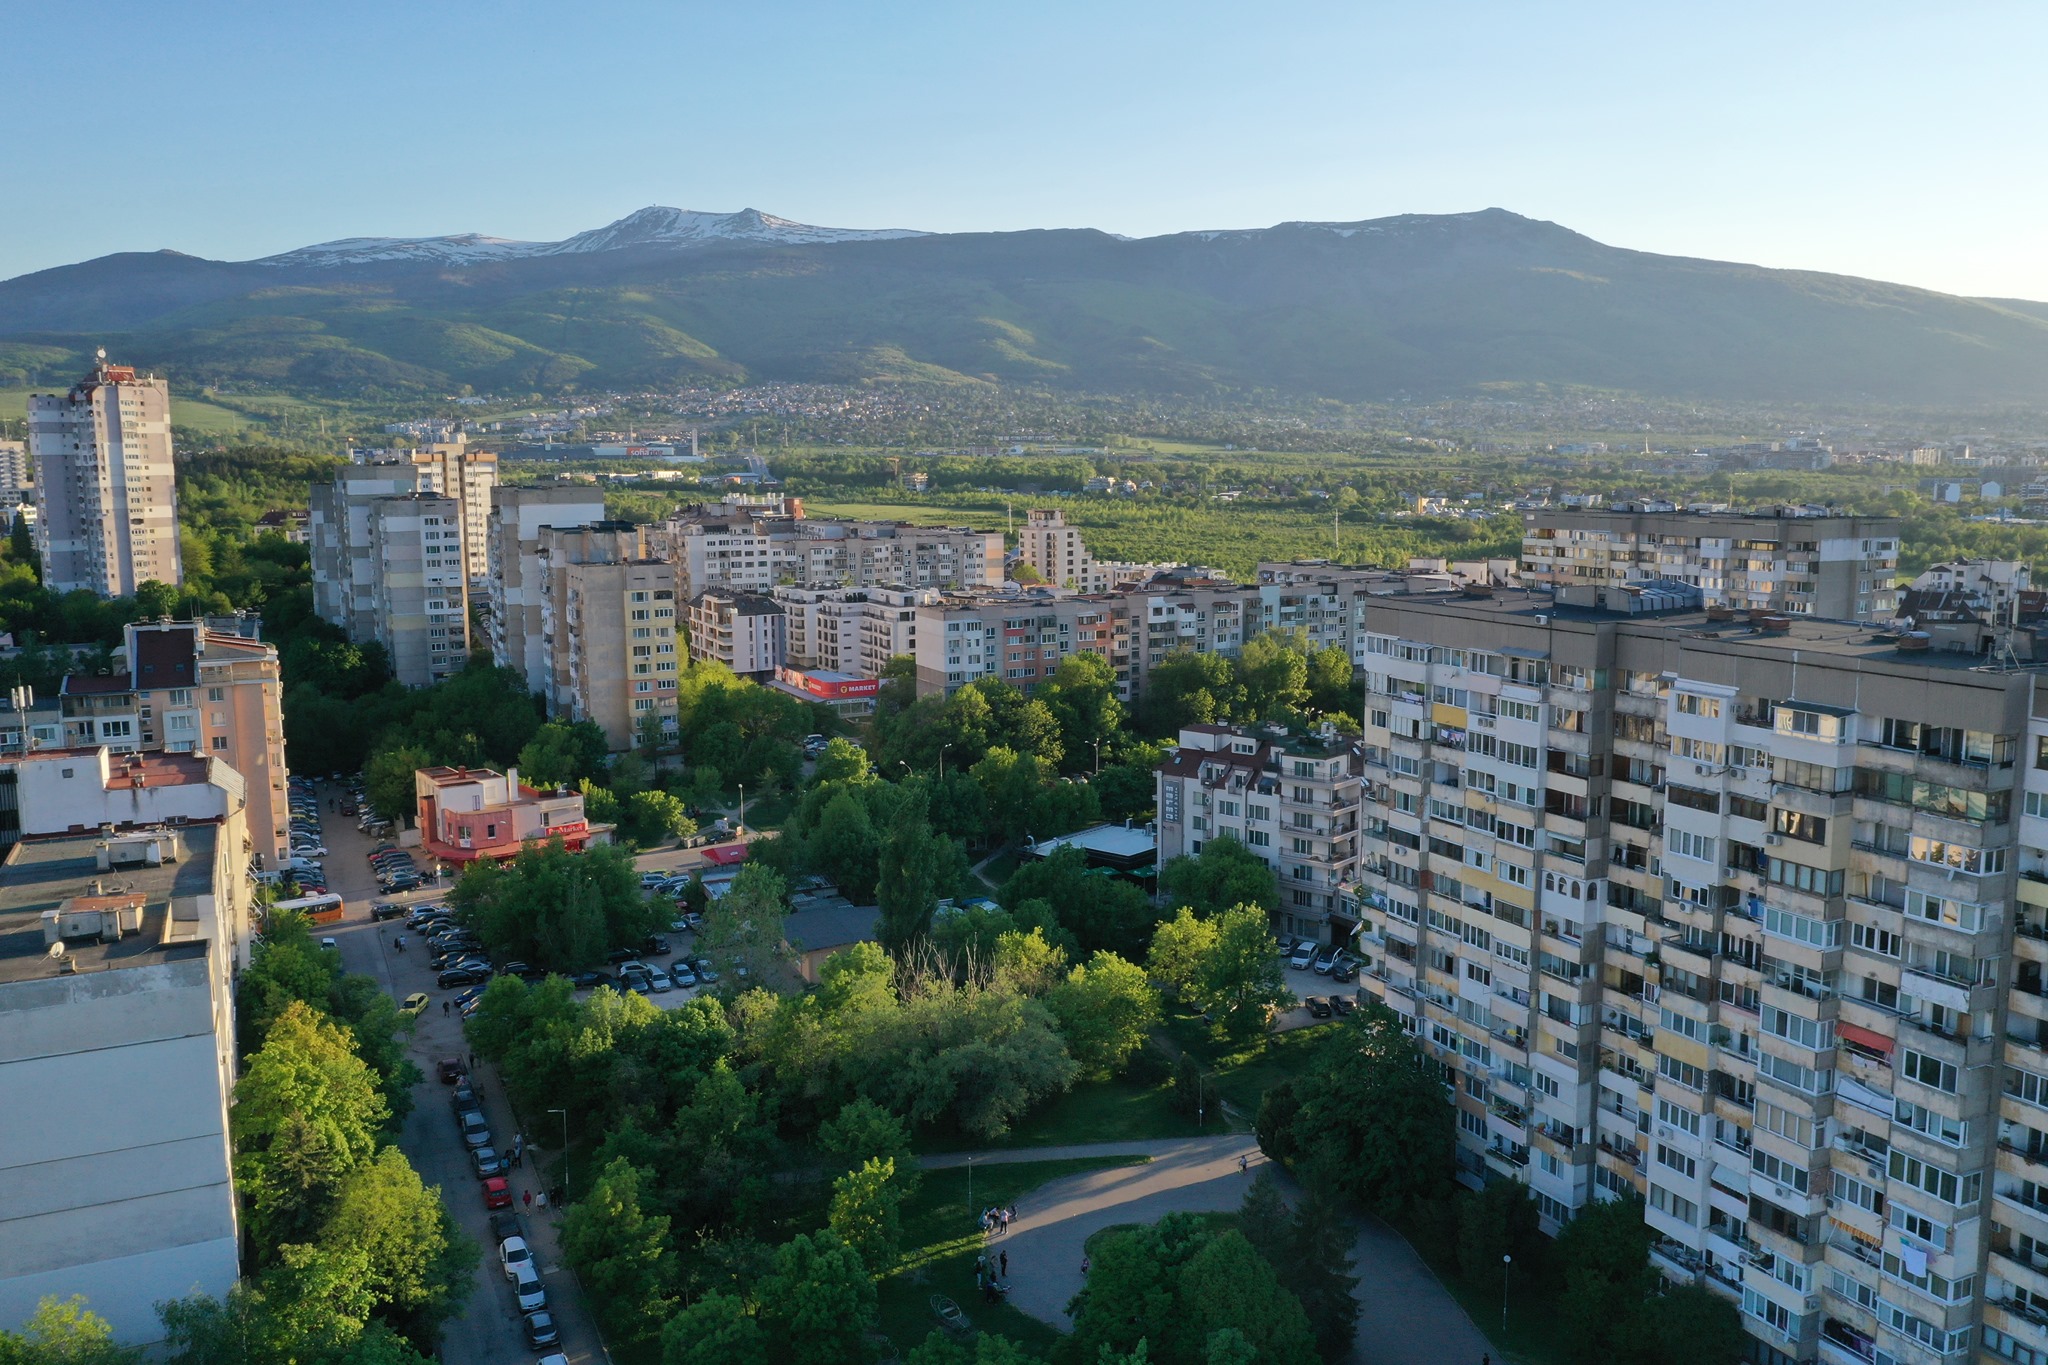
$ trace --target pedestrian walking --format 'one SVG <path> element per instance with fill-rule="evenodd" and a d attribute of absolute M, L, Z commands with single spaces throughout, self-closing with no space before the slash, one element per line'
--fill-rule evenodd
<path fill-rule="evenodd" d="M 531 1190 L 525 1190 L 523 1193 L 523 1202 L 525 1207 L 530 1210 L 533 1206 L 534 1196 Z"/>
<path fill-rule="evenodd" d="M 468 1064 L 470 1069 L 474 1070 L 476 1063 L 476 1056 L 472 1050 L 468 1055 Z"/>
<path fill-rule="evenodd" d="M 1248 1169 L 1248 1154 L 1240 1154 L 1239 1159 L 1240 1172 L 1245 1173 Z"/>
<path fill-rule="evenodd" d="M 542 1190 L 539 1194 L 537 1200 L 538 1206 L 544 1213 L 548 1206 L 548 1194 L 546 1190 Z"/>
<path fill-rule="evenodd" d="M 1000 1272 L 1002 1276 L 1007 1277 L 1007 1250 L 1001 1252 L 999 1258 Z"/>
<path fill-rule="evenodd" d="M 1090 1260 L 1087 1254 L 1084 1253 L 1081 1265 L 1081 1269 L 1084 1277 L 1089 1273 L 1090 1267 Z"/>
<path fill-rule="evenodd" d="M 451 1006 L 450 1001 L 444 998 L 441 1003 L 442 1005 L 444 1016 L 451 1012 Z"/>

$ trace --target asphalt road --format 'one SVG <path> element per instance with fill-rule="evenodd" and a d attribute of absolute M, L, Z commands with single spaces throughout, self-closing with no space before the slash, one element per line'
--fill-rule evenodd
<path fill-rule="evenodd" d="M 405 1121 L 398 1143 L 427 1184 L 438 1186 L 455 1223 L 479 1245 L 482 1260 L 465 1310 L 445 1325 L 440 1359 L 451 1365 L 528 1365 L 546 1351 L 563 1350 L 575 1365 L 606 1360 L 577 1283 L 561 1262 L 556 1238 L 557 1212 L 522 1211 L 526 1235 L 539 1262 L 562 1343 L 539 1352 L 526 1345 L 511 1290 L 500 1269 L 478 1181 L 453 1122 L 447 1088 L 437 1080 L 435 1064 L 439 1057 L 466 1053 L 458 1016 L 442 1013 L 441 1002 L 457 993 L 437 990 L 417 935 L 403 930 L 402 921 L 371 922 L 368 909 L 377 889 L 365 856 L 374 844 L 360 833 L 353 818 L 323 813 L 328 886 L 346 900 L 345 920 L 318 932 L 336 938 L 346 970 L 371 975 L 398 1001 L 413 991 L 425 991 L 434 1002 L 419 1020 L 409 1051 L 426 1078 L 414 1090 L 414 1108 Z M 506 1152 L 516 1130 L 502 1087 L 487 1066 L 479 1078 L 495 1147 Z M 514 1192 L 539 1192 L 540 1174 L 530 1161 L 506 1174 Z M 411 902 L 434 900 L 444 889 L 394 898 Z M 335 792 L 324 782 L 319 790 L 323 812 Z M 400 954 L 393 945 L 399 932 L 407 932 L 408 950 Z M 560 1122 L 555 1116 L 538 1115 L 531 1122 Z"/>

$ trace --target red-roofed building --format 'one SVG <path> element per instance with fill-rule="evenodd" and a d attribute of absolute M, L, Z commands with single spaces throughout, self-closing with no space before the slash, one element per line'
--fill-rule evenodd
<path fill-rule="evenodd" d="M 594 842 L 608 842 L 610 826 L 590 827 L 580 791 L 542 791 L 520 783 L 516 767 L 505 770 L 435 767 L 415 771 L 417 819 L 424 851 L 446 862 L 467 863 L 483 858 L 510 859 L 527 846 L 560 837 L 571 851 L 579 851 Z"/>

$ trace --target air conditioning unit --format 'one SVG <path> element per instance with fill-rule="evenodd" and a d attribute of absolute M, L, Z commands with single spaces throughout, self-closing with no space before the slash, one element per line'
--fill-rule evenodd
<path fill-rule="evenodd" d="M 1709 765 L 1703 764 L 1696 764 L 1695 769 L 1696 775 L 1704 777 L 1711 775 L 1713 770 Z"/>
<path fill-rule="evenodd" d="M 1765 834 L 1765 844 L 1772 846 L 1781 845 L 1784 841 L 1784 835 L 1773 832 Z"/>

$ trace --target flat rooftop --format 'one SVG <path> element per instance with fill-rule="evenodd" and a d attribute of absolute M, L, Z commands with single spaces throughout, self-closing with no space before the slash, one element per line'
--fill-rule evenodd
<path fill-rule="evenodd" d="M 197 922 L 181 921 L 174 927 L 171 900 L 211 895 L 218 827 L 206 824 L 180 826 L 165 833 L 179 841 L 177 861 L 100 870 L 96 854 L 105 840 L 99 833 L 26 839 L 14 846 L 0 865 L 0 984 L 59 975 L 43 939 L 42 914 L 74 898 L 141 896 L 144 906 L 141 932 L 107 943 L 75 940 L 67 943 L 67 957 L 79 972 L 147 966 L 206 955 L 206 940 L 197 937 Z M 115 837 L 137 837 L 143 832 L 125 830 Z"/>
<path fill-rule="evenodd" d="M 1794 614 L 1783 617 L 1789 624 L 1782 633 L 1766 633 L 1739 613 L 1731 620 L 1714 619 L 1703 609 L 1633 613 L 1557 605 L 1544 594 L 1508 591 L 1487 599 L 1433 595 L 1379 599 L 1375 611 L 1414 610 L 1477 619 L 1488 619 L 1541 628 L 1540 616 L 1552 624 L 1615 625 L 1760 651 L 1797 651 L 1856 661 L 1948 671 L 1969 671 L 1987 668 L 1988 660 L 1977 655 L 1933 648 L 1921 651 L 1901 650 L 1898 636 L 1883 633 L 1875 623 L 1832 620 Z M 2035 671 L 2044 665 L 2021 662 L 2016 671 Z"/>
<path fill-rule="evenodd" d="M 1043 858 L 1062 847 L 1071 845 L 1107 858 L 1135 860 L 1155 856 L 1157 849 L 1156 835 L 1142 826 L 1102 824 L 1067 835 L 1041 840 L 1031 846 L 1031 852 Z"/>

